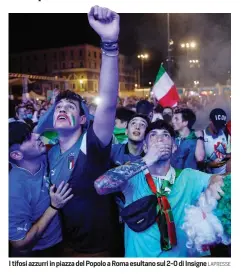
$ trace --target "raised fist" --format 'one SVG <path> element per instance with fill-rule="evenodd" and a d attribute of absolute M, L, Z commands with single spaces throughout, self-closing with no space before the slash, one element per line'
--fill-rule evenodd
<path fill-rule="evenodd" d="M 97 6 L 93 6 L 88 14 L 88 16 L 89 24 L 101 38 L 102 41 L 107 42 L 114 42 L 118 40 L 120 26 L 119 28 L 119 15 L 116 13 L 106 8 L 104 8 Z"/>

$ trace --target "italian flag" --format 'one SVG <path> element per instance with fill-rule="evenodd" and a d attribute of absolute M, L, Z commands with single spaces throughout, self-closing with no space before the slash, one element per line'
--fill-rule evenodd
<path fill-rule="evenodd" d="M 179 100 L 179 96 L 175 85 L 168 75 L 162 65 L 161 66 L 157 75 L 152 91 L 157 99 L 159 104 L 164 107 L 168 107 L 166 106 L 172 107 L 176 106 Z"/>

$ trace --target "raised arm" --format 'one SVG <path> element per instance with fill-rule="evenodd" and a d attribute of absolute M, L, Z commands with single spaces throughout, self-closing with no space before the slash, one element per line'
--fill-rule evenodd
<path fill-rule="evenodd" d="M 93 126 L 94 131 L 97 136 L 103 144 L 104 146 L 108 145 L 111 140 L 113 132 L 115 120 L 115 116 L 118 92 L 119 77 L 118 68 L 118 59 L 119 51 L 118 47 L 119 25 L 119 15 L 112 11 L 108 9 L 96 6 L 92 7 L 88 15 L 89 24 L 96 32 L 100 36 L 102 43 L 102 61 L 100 74 L 99 89 L 99 93 L 101 101 L 98 105 L 95 115 Z"/>
<path fill-rule="evenodd" d="M 129 179 L 130 179 L 142 171 L 147 168 L 146 162 L 142 159 L 137 161 L 120 166 L 119 166 L 108 171 L 103 175 L 98 178 L 97 179 L 94 184 L 96 190 L 99 195 L 103 195 L 116 192 L 122 191 Z"/>
<path fill-rule="evenodd" d="M 203 136 L 203 132 L 201 131 L 196 131 L 195 134 L 199 139 L 197 141 L 195 153 L 195 157 L 197 162 L 202 162 L 204 160 L 205 156 L 205 152 Z"/>
<path fill-rule="evenodd" d="M 124 189 L 126 183 L 133 177 L 142 171 L 146 169 L 158 160 L 163 153 L 160 149 L 160 147 L 156 147 L 154 143 L 150 148 L 145 156 L 141 159 L 112 169 L 108 171 L 103 175 L 96 180 L 94 184 L 96 190 L 98 194 L 102 195 L 120 191 Z"/>

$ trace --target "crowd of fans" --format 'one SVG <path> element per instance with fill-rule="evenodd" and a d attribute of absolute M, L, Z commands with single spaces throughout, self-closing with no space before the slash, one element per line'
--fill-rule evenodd
<path fill-rule="evenodd" d="M 189 256 L 181 226 L 184 221 L 185 206 L 195 204 L 203 191 L 208 190 L 218 201 L 223 193 L 221 189 L 223 177 L 231 173 L 231 125 L 230 116 L 219 104 L 219 97 L 195 98 L 181 98 L 176 107 L 159 105 L 153 97 L 142 99 L 135 97 L 117 98 L 118 74 L 111 73 L 117 69 L 117 45 L 112 43 L 111 55 L 107 55 L 110 46 L 107 42 L 103 47 L 103 62 L 100 82 L 106 84 L 99 87 L 101 102 L 97 105 L 91 100 L 82 98 L 72 91 L 60 91 L 55 89 L 51 100 L 34 100 L 24 93 L 21 103 L 10 99 L 9 132 L 9 228 L 10 256 L 41 257 L 160 257 L 182 257 Z M 230 256 L 230 245 L 221 245 L 212 244 L 209 248 L 198 256 Z M 166 213 L 161 203 L 157 218 L 151 219 L 157 208 L 149 207 L 153 201 L 152 191 L 161 200 L 169 199 L 165 205 L 171 205 Z M 100 11 L 94 7 L 89 15 L 89 23 L 101 37 L 101 32 L 92 16 Z M 138 202 L 145 208 L 140 218 L 137 206 Z M 118 15 L 110 11 L 114 19 L 110 20 L 109 24 L 114 21 L 118 25 Z M 113 77 L 113 81 L 109 81 L 110 73 Z M 117 41 L 116 36 L 109 41 Z M 153 182 L 157 190 L 153 189 Z M 203 113 L 208 116 L 204 119 Z"/>

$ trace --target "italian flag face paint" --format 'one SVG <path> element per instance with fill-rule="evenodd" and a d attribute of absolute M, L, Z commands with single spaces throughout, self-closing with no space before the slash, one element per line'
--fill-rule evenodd
<path fill-rule="evenodd" d="M 71 116 L 71 126 L 75 126 L 76 125 L 75 118 L 72 114 Z"/>

